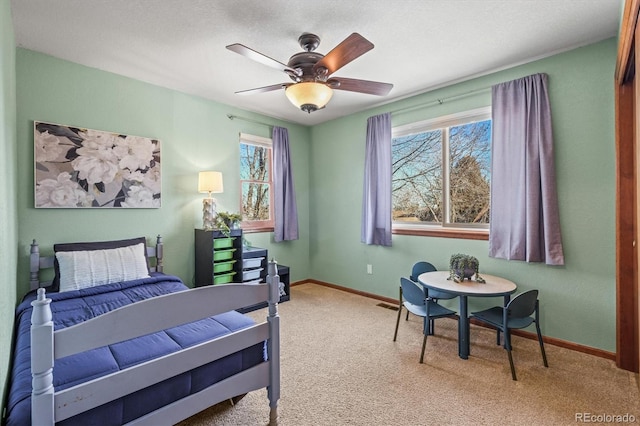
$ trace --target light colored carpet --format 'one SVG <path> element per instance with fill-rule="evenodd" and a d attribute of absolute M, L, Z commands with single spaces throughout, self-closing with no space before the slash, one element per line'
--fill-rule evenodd
<path fill-rule="evenodd" d="M 392 341 L 397 311 L 377 306 L 379 301 L 315 284 L 308 283 L 292 287 L 292 300 L 279 305 L 281 320 L 281 398 L 279 402 L 279 425 L 485 425 L 573 425 L 581 422 L 577 415 L 593 424 L 614 423 L 615 417 L 595 417 L 631 415 L 640 423 L 640 401 L 636 375 L 617 368 L 612 361 L 546 344 L 549 369 L 543 366 L 537 341 L 513 336 L 513 352 L 518 381 L 512 381 L 506 351 L 495 343 L 495 332 L 478 326 L 471 327 L 471 355 L 467 361 L 457 356 L 457 320 L 446 319 L 436 320 L 436 335 L 428 338 L 424 365 L 418 362 L 422 339 L 422 320 L 411 315 L 408 322 L 402 318 L 396 343 Z M 251 392 L 234 406 L 228 403 L 221 403 L 183 422 L 180 426 L 223 425 L 267 425 L 269 416 L 268 402 L 265 390 Z M 260 321 L 266 316 L 266 309 L 249 313 Z"/>

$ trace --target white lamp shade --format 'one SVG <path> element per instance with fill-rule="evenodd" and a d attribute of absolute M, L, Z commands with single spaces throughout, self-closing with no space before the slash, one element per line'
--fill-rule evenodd
<path fill-rule="evenodd" d="M 223 193 L 223 180 L 221 172 L 213 171 L 202 171 L 204 172 L 199 172 L 198 191 L 202 193 Z"/>
<path fill-rule="evenodd" d="M 325 106 L 330 100 L 334 91 L 325 84 L 313 82 L 302 82 L 291 85 L 286 88 L 285 93 L 290 102 L 299 108 L 304 109 L 303 106 L 309 105 L 315 107 L 314 109 L 319 109 Z"/>

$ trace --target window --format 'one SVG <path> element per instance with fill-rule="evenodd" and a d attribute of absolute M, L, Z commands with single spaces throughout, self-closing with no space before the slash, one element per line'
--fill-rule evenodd
<path fill-rule="evenodd" d="M 392 135 L 392 212 L 394 230 L 436 228 L 488 228 L 490 205 L 490 167 L 491 127 L 490 106 L 480 109 L 394 128 Z"/>
<path fill-rule="evenodd" d="M 272 160 L 272 143 L 271 139 L 240 133 L 240 163 L 241 213 L 243 218 L 242 227 L 247 230 L 270 229 L 274 228 L 273 201 Z"/>

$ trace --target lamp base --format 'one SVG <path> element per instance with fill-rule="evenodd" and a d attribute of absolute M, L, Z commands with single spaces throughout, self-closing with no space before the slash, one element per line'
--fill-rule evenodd
<path fill-rule="evenodd" d="M 203 198 L 203 226 L 204 230 L 213 230 L 215 226 L 215 219 L 217 215 L 216 208 L 216 203 L 214 198 Z"/>

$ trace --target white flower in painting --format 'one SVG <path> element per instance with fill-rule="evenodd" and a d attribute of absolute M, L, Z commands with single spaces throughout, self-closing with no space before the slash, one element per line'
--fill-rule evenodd
<path fill-rule="evenodd" d="M 53 161 L 59 158 L 59 157 L 68 149 L 60 144 L 60 139 L 56 136 L 51 134 L 47 131 L 41 132 L 43 133 L 36 132 L 34 144 L 35 146 L 35 162 L 42 162 Z"/>
<path fill-rule="evenodd" d="M 63 172 L 58 175 L 56 179 L 45 179 L 37 183 L 36 190 L 36 206 L 41 207 L 90 207 L 93 200 L 93 197 L 82 189 L 77 183 L 71 180 L 71 175 L 67 172 Z"/>
<path fill-rule="evenodd" d="M 133 172 L 126 170 L 121 170 L 121 174 L 124 179 L 133 183 L 136 183 L 142 186 L 149 188 L 153 194 L 157 194 L 161 192 L 160 171 L 160 164 L 156 163 L 153 167 L 144 172 L 137 170 Z"/>
<path fill-rule="evenodd" d="M 123 178 L 130 181 L 142 184 L 145 178 L 144 173 L 143 173 L 139 170 L 137 170 L 133 172 L 125 170 L 123 170 L 122 173 Z"/>
<path fill-rule="evenodd" d="M 103 137 L 84 140 L 81 147 L 76 150 L 77 157 L 71 162 L 73 169 L 79 172 L 79 179 L 88 181 L 89 186 L 100 182 L 107 184 L 113 182 L 118 171 L 118 165 L 117 158 L 110 144 Z"/>
<path fill-rule="evenodd" d="M 128 169 L 132 171 L 139 170 L 143 170 L 149 167 L 151 162 L 153 159 L 153 153 L 156 146 L 150 139 L 146 138 L 132 136 L 128 136 L 124 138 L 118 138 L 114 150 L 119 160 L 119 167 L 122 169 Z"/>
<path fill-rule="evenodd" d="M 153 192 L 148 188 L 141 186 L 134 185 L 129 188 L 125 201 L 121 203 L 121 207 L 130 208 L 155 208 L 160 207 L 160 199 L 153 199 Z"/>
<path fill-rule="evenodd" d="M 142 182 L 144 186 L 150 189 L 155 194 L 160 193 L 161 189 L 161 172 L 160 163 L 155 163 L 154 167 L 150 169 L 143 175 L 144 177 Z"/>
<path fill-rule="evenodd" d="M 86 129 L 78 133 L 83 138 L 82 146 L 89 149 L 109 149 L 113 148 L 116 144 L 119 138 L 117 134 L 102 131 L 98 131 L 90 129 Z"/>

